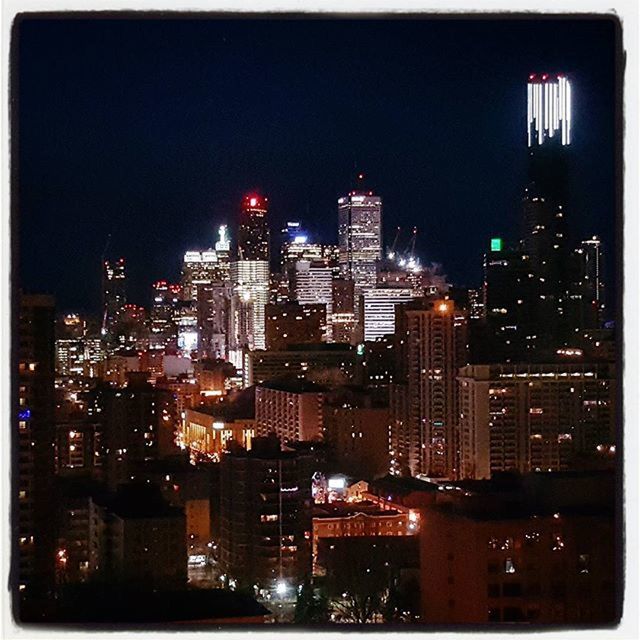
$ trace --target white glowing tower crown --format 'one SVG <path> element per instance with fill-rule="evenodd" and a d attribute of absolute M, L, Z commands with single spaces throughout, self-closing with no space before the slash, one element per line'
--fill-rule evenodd
<path fill-rule="evenodd" d="M 569 145 L 571 141 L 571 84 L 567 77 L 561 74 L 554 75 L 546 74 L 530 74 L 528 82 L 528 147 L 543 145 L 545 141 L 559 136 L 560 142 L 563 146 Z"/>

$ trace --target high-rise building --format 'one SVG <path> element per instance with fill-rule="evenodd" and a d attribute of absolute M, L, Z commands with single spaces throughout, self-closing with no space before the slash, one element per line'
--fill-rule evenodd
<path fill-rule="evenodd" d="M 323 384 L 345 384 L 352 381 L 355 369 L 356 351 L 351 345 L 341 344 L 312 344 L 308 345 L 291 346 L 288 350 L 252 352 L 246 353 L 244 367 L 244 381 L 246 387 L 285 377 L 307 379 Z"/>
<path fill-rule="evenodd" d="M 218 229 L 218 239 L 215 244 L 215 249 L 218 260 L 218 278 L 225 282 L 229 280 L 230 276 L 229 272 L 231 259 L 231 244 L 228 231 L 228 228 L 226 224 L 221 224 Z"/>
<path fill-rule="evenodd" d="M 568 285 L 568 307 L 570 336 L 582 329 L 598 329 L 602 327 L 604 308 L 604 281 L 602 275 L 602 268 L 603 258 L 601 241 L 596 235 L 590 239 L 582 241 L 579 247 L 574 250 L 570 256 L 570 281 Z M 578 336 L 573 336 L 574 340 Z"/>
<path fill-rule="evenodd" d="M 255 404 L 255 412 L 256 426 L 258 436 L 267 436 L 273 433 L 283 442 L 309 441 L 322 439 L 323 430 L 323 414 L 324 388 L 313 383 L 302 380 L 289 380 L 264 383 L 256 387 Z"/>
<path fill-rule="evenodd" d="M 197 301 L 198 290 L 198 286 L 202 284 L 209 284 L 222 279 L 219 273 L 217 252 L 211 249 L 206 251 L 192 250 L 188 251 L 184 254 L 181 278 L 182 295 L 184 300 L 192 301 Z"/>
<path fill-rule="evenodd" d="M 13 418 L 15 427 L 14 438 L 17 466 L 13 487 L 14 551 L 17 561 L 14 568 L 13 584 L 27 595 L 34 592 L 44 593 L 53 587 L 55 574 L 55 532 L 52 527 L 56 508 L 50 496 L 54 475 L 55 435 L 54 412 L 55 341 L 54 337 L 55 321 L 54 301 L 52 297 L 41 295 L 21 295 L 19 300 L 17 370 L 16 386 L 17 404 L 14 408 Z"/>
<path fill-rule="evenodd" d="M 269 261 L 270 253 L 269 241 L 270 237 L 267 216 L 267 198 L 257 195 L 248 195 L 243 198 L 240 222 L 238 229 L 238 261 Z"/>
<path fill-rule="evenodd" d="M 103 293 L 103 312 L 102 331 L 103 335 L 107 335 L 116 319 L 116 316 L 121 307 L 126 303 L 126 289 L 125 262 L 124 258 L 120 258 L 115 262 L 105 260 L 103 267 L 102 289 Z"/>
<path fill-rule="evenodd" d="M 342 343 L 352 343 L 356 337 L 354 335 L 356 326 L 356 322 L 354 310 L 354 285 L 353 281 L 345 278 L 334 278 L 332 282 L 332 293 L 333 313 L 331 318 L 332 336 L 333 342 Z"/>
<path fill-rule="evenodd" d="M 323 259 L 323 245 L 311 242 L 309 238 L 309 234 L 302 228 L 300 222 L 287 222 L 287 228 L 283 230 L 284 239 L 281 248 L 281 266 L 283 273 L 286 273 L 291 265 L 300 260 L 319 261 Z"/>
<path fill-rule="evenodd" d="M 266 321 L 266 350 L 287 350 L 291 345 L 312 344 L 322 343 L 326 328 L 326 307 L 322 304 L 309 304 L 288 303 L 284 304 L 270 304 L 265 307 Z"/>
<path fill-rule="evenodd" d="M 571 208 L 569 189 L 569 173 L 572 136 L 571 125 L 571 84 L 564 75 L 530 74 L 528 85 L 528 182 L 523 200 L 523 248 L 529 259 L 533 282 L 531 316 L 536 329 L 536 348 L 549 351 L 562 344 L 567 336 L 567 299 L 568 239 L 567 216 Z"/>
<path fill-rule="evenodd" d="M 231 301 L 230 336 L 230 350 L 240 354 L 243 349 L 264 349 L 266 345 L 265 338 L 265 307 L 269 301 L 269 262 L 265 260 L 242 260 L 231 263 L 231 283 L 233 287 L 233 293 Z"/>
<path fill-rule="evenodd" d="M 337 390 L 327 395 L 323 409 L 323 418 L 324 438 L 330 447 L 332 459 L 338 469 L 346 469 L 354 478 L 372 478 L 387 475 L 389 468 L 389 433 L 390 417 L 387 397 L 372 390 L 350 388 Z"/>
<path fill-rule="evenodd" d="M 600 462 L 606 463 L 615 449 L 615 411 L 616 385 L 613 365 L 601 364 L 521 365 L 475 365 L 461 368 L 459 378 L 459 406 L 460 478 L 487 479 L 494 473 L 505 471 L 527 472 L 580 470 L 584 465 L 591 466 Z"/>
<path fill-rule="evenodd" d="M 84 359 L 85 357 L 84 340 L 80 339 L 57 339 L 55 342 L 56 364 L 56 374 L 63 376 L 83 376 L 85 369 Z"/>
<path fill-rule="evenodd" d="M 229 313 L 230 303 L 233 292 L 231 284 L 227 281 L 217 281 L 210 283 L 198 285 L 197 315 L 198 323 L 199 345 L 198 349 L 200 358 L 226 359 L 228 351 L 227 335 L 229 326 Z"/>
<path fill-rule="evenodd" d="M 352 191 L 346 196 L 339 198 L 338 203 L 338 214 L 339 260 L 342 276 L 354 281 L 354 313 L 358 313 L 358 298 L 364 289 L 373 287 L 376 282 L 376 274 L 377 262 L 382 258 L 382 199 L 371 192 Z"/>
<path fill-rule="evenodd" d="M 537 288 L 533 282 L 534 276 L 531 267 L 529 255 L 521 249 L 506 246 L 501 238 L 491 238 L 489 251 L 484 255 L 484 317 L 488 327 L 491 346 L 486 350 L 485 361 L 522 361 L 528 359 L 537 344 L 537 329 L 532 317 L 533 293 Z"/>
<path fill-rule="evenodd" d="M 305 305 L 314 304 L 322 304 L 325 308 L 326 323 L 324 329 L 324 341 L 332 342 L 332 332 L 331 321 L 333 309 L 332 268 L 323 262 L 313 262 L 305 260 L 296 261 L 292 272 L 293 278 L 292 286 L 293 298 L 299 303 Z"/>
<path fill-rule="evenodd" d="M 269 301 L 270 288 L 269 251 L 269 230 L 267 218 L 267 198 L 255 195 L 247 195 L 243 199 L 238 235 L 238 260 L 230 265 L 230 281 L 233 288 L 230 311 L 229 357 L 239 368 L 242 364 L 242 350 L 265 349 L 265 306 Z"/>
<path fill-rule="evenodd" d="M 426 474 L 431 477 L 456 478 L 458 463 L 457 423 L 458 415 L 458 394 L 456 378 L 459 368 L 468 362 L 467 316 L 456 309 L 452 300 L 443 299 L 437 300 L 422 299 L 398 306 L 396 323 L 398 371 L 399 384 L 392 385 L 391 392 L 392 423 L 390 436 L 391 468 L 394 473 Z"/>
<path fill-rule="evenodd" d="M 378 285 L 377 287 L 363 290 L 360 302 L 361 307 L 360 314 L 364 341 L 374 341 L 395 333 L 396 305 L 408 302 L 417 296 L 415 291 L 411 288 Z"/>
<path fill-rule="evenodd" d="M 491 624 L 508 623 L 511 630 L 529 628 L 533 625 L 595 625 L 614 624 L 619 618 L 616 583 L 620 579 L 615 558 L 614 474 L 595 473 L 591 474 L 531 474 L 522 478 L 500 478 L 493 481 L 469 482 L 438 491 L 443 503 L 425 508 L 420 521 L 420 545 L 422 620 L 423 624 Z"/>
<path fill-rule="evenodd" d="M 152 303 L 150 317 L 150 348 L 154 350 L 163 350 L 171 344 L 177 345 L 177 329 L 174 321 L 176 312 L 180 298 L 181 286 L 169 284 L 164 279 L 154 284 L 152 290 Z"/>
<path fill-rule="evenodd" d="M 278 438 L 254 438 L 250 452 L 235 445 L 221 459 L 221 509 L 220 566 L 228 581 L 239 585 L 257 585 L 259 589 L 275 594 L 295 593 L 302 581 L 311 574 L 311 481 L 314 457 L 303 450 L 282 450 Z"/>

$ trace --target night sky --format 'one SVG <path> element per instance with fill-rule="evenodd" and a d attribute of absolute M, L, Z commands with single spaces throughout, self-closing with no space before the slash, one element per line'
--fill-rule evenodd
<path fill-rule="evenodd" d="M 529 72 L 566 72 L 573 81 L 573 206 L 569 217 L 577 240 L 597 233 L 605 240 L 611 276 L 614 251 L 614 23 L 610 21 L 530 21 L 372 20 L 368 21 L 232 20 L 25 20 L 17 26 L 18 140 L 19 282 L 26 291 L 55 293 L 60 310 L 97 310 L 100 303 L 100 262 L 110 234 L 107 256 L 127 258 L 130 300 L 149 305 L 151 282 L 161 278 L 177 280 L 183 251 L 211 246 L 218 223 L 236 223 L 241 195 L 256 189 L 268 196 L 273 233 L 288 219 L 301 219 L 320 241 L 337 241 L 337 198 L 350 188 L 355 169 L 365 172 L 369 186 L 384 199 L 385 244 L 391 244 L 397 225 L 405 227 L 406 245 L 411 227 L 419 227 L 418 248 L 423 262 L 438 261 L 453 282 L 476 287 L 481 282 L 482 255 L 491 235 L 518 238 L 521 196 L 526 172 L 526 82 Z"/>

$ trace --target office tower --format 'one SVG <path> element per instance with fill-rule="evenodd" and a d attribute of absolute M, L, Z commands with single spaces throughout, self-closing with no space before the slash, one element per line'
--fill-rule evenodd
<path fill-rule="evenodd" d="M 523 365 L 478 365 L 461 368 L 458 380 L 459 384 L 460 478 L 487 479 L 494 473 L 504 471 L 557 471 L 576 470 L 606 461 L 615 444 L 615 411 L 616 385 L 613 365 L 577 364 Z"/>
<path fill-rule="evenodd" d="M 399 474 L 425 474 L 430 477 L 453 478 L 458 472 L 458 448 L 456 427 L 458 415 L 458 402 L 456 376 L 459 368 L 467 363 L 468 353 L 466 315 L 455 308 L 453 301 L 444 299 L 436 300 L 423 299 L 398 306 L 396 323 L 398 370 L 399 385 L 393 384 L 391 391 L 392 421 L 390 443 L 392 469 Z"/>
<path fill-rule="evenodd" d="M 293 279 L 292 286 L 293 299 L 303 305 L 316 304 L 321 304 L 325 306 L 326 312 L 326 324 L 324 330 L 324 341 L 332 342 L 332 331 L 331 320 L 333 312 L 333 279 L 331 267 L 321 262 L 313 262 L 305 260 L 295 262 L 292 272 Z"/>
<path fill-rule="evenodd" d="M 575 344 L 578 336 L 574 335 L 583 329 L 590 330 L 601 328 L 603 322 L 604 302 L 604 284 L 602 276 L 602 267 L 603 259 L 601 242 L 597 236 L 593 236 L 591 239 L 582 241 L 579 247 L 570 254 L 570 280 L 568 286 L 568 311 L 570 327 L 569 344 Z"/>
<path fill-rule="evenodd" d="M 216 281 L 211 283 L 198 285 L 197 308 L 197 314 L 199 341 L 198 352 L 201 358 L 226 359 L 228 350 L 227 335 L 229 324 L 229 309 L 233 290 L 229 281 Z"/>
<path fill-rule="evenodd" d="M 168 284 L 166 280 L 161 280 L 154 284 L 152 290 L 152 303 L 150 317 L 150 349 L 163 351 L 168 345 L 177 345 L 177 332 L 175 322 L 175 315 L 181 295 L 181 287 L 177 285 Z"/>
<path fill-rule="evenodd" d="M 150 333 L 147 321 L 147 312 L 145 308 L 134 304 L 127 303 L 121 307 L 117 313 L 111 328 L 111 343 L 113 348 L 122 349 L 129 349 L 139 351 L 145 351 L 148 349 L 150 340 Z"/>
<path fill-rule="evenodd" d="M 248 195 L 243 198 L 238 231 L 238 261 L 269 261 L 270 254 L 269 245 L 269 230 L 267 218 L 267 198 L 256 195 Z"/>
<path fill-rule="evenodd" d="M 231 248 L 231 244 L 227 225 L 224 224 L 219 226 L 218 231 L 218 239 L 215 244 L 215 249 L 218 260 L 218 279 L 228 283 L 230 276 Z"/>
<path fill-rule="evenodd" d="M 363 290 L 360 303 L 361 307 L 360 314 L 364 341 L 374 341 L 395 333 L 395 310 L 397 305 L 408 302 L 417 296 L 415 291 L 411 288 L 378 285 L 377 287 Z"/>
<path fill-rule="evenodd" d="M 301 583 L 311 572 L 311 479 L 313 472 L 313 456 L 304 451 L 282 450 L 278 438 L 254 438 L 250 452 L 237 446 L 221 457 L 221 509 L 220 566 L 228 581 L 241 586 L 254 586 L 275 595 L 294 594 Z"/>
<path fill-rule="evenodd" d="M 492 361 L 522 361 L 530 358 L 537 345 L 538 329 L 533 317 L 533 308 L 536 304 L 534 297 L 537 285 L 533 282 L 534 278 L 529 255 L 519 248 L 506 247 L 501 238 L 491 238 L 489 251 L 484 255 L 484 314 L 489 333 L 489 343 L 484 357 Z"/>
<path fill-rule="evenodd" d="M 283 304 L 270 304 L 265 307 L 266 323 L 266 350 L 286 350 L 293 345 L 310 344 L 318 344 L 322 342 L 326 328 L 326 306 L 322 304 L 299 304 L 294 302 Z"/>
<path fill-rule="evenodd" d="M 84 360 L 85 356 L 84 341 L 81 339 L 57 339 L 55 342 L 55 357 L 56 365 L 55 370 L 58 375 L 65 376 L 84 376 L 85 366 Z"/>
<path fill-rule="evenodd" d="M 287 222 L 287 229 L 283 229 L 283 240 L 281 248 L 281 271 L 286 274 L 289 268 L 299 260 L 318 261 L 323 260 L 324 256 L 323 245 L 316 243 L 310 242 L 309 235 L 301 226 L 299 222 Z"/>
<path fill-rule="evenodd" d="M 567 321 L 567 301 L 568 237 L 567 216 L 570 209 L 569 176 L 572 135 L 571 126 L 571 84 L 564 75 L 531 74 L 528 84 L 528 182 L 523 200 L 523 249 L 529 257 L 533 282 L 531 317 L 536 326 L 537 348 L 551 352 L 566 339 L 568 330 Z"/>
<path fill-rule="evenodd" d="M 358 314 L 358 301 L 363 289 L 373 287 L 376 282 L 376 274 L 377 262 L 382 258 L 382 199 L 369 192 L 354 191 L 338 199 L 338 215 L 339 259 L 342 276 L 354 282 L 354 314 Z"/>
<path fill-rule="evenodd" d="M 17 408 L 14 404 L 13 418 L 15 427 L 13 436 L 17 465 L 13 484 L 14 548 L 16 563 L 12 572 L 15 583 L 22 594 L 45 593 L 54 586 L 54 539 L 53 522 L 55 505 L 51 498 L 54 473 L 55 436 L 54 413 L 54 392 L 55 358 L 54 345 L 55 313 L 53 297 L 41 295 L 20 295 L 18 311 L 17 372 L 16 382 Z"/>
<path fill-rule="evenodd" d="M 100 338 L 96 337 L 86 336 L 84 340 L 84 367 L 85 365 L 84 375 L 88 377 L 95 378 L 100 377 L 103 364 L 105 357 L 102 341 Z"/>
<path fill-rule="evenodd" d="M 249 195 L 243 198 L 238 237 L 238 260 L 230 265 L 230 281 L 233 288 L 230 313 L 229 357 L 239 368 L 242 363 L 242 352 L 246 349 L 265 349 L 265 306 L 269 301 L 270 284 L 269 269 L 269 230 L 267 220 L 267 199 L 259 196 Z"/>
<path fill-rule="evenodd" d="M 173 320 L 176 326 L 178 350 L 182 356 L 189 357 L 198 351 L 200 333 L 198 331 L 198 307 L 195 301 L 185 302 L 174 311 Z"/>
<path fill-rule="evenodd" d="M 126 302 L 126 289 L 125 262 L 124 258 L 119 258 L 116 262 L 112 262 L 105 260 L 103 267 L 102 287 L 103 295 L 103 311 L 102 334 L 106 335 L 110 332 L 112 325 L 115 321 L 116 315 L 120 309 Z"/>
<path fill-rule="evenodd" d="M 274 433 L 283 443 L 301 441 L 321 440 L 323 432 L 323 415 L 322 411 L 325 389 L 318 385 L 302 380 L 284 380 L 262 383 L 256 387 L 255 404 L 255 412 L 256 426 L 258 436 L 267 436 Z"/>
<path fill-rule="evenodd" d="M 616 564 L 616 519 L 614 513 L 615 478 L 613 473 L 586 474 L 531 474 L 521 479 L 500 478 L 493 481 L 469 482 L 439 491 L 441 499 L 422 513 L 420 529 L 420 544 L 422 623 L 427 624 L 505 624 L 510 630 L 529 628 L 533 624 L 577 624 L 594 625 L 615 624 L 618 612 L 617 584 L 620 578 Z"/>
<path fill-rule="evenodd" d="M 221 280 L 219 273 L 217 252 L 211 249 L 204 251 L 188 251 L 184 254 L 181 278 L 182 296 L 184 300 L 191 301 L 197 301 L 198 289 L 198 285 L 205 284 L 210 284 L 215 281 Z"/>

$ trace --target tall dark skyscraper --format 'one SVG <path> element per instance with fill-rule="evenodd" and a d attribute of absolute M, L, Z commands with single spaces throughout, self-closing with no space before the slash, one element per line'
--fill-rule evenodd
<path fill-rule="evenodd" d="M 15 524 L 14 535 L 17 539 L 17 559 L 15 581 L 20 591 L 44 593 L 53 587 L 55 576 L 55 533 L 53 529 L 55 506 L 51 495 L 55 469 L 54 383 L 55 369 L 55 311 L 53 297 L 41 295 L 23 295 L 19 301 L 18 329 L 19 333 L 17 390 L 18 404 L 16 415 L 17 473 L 14 479 L 14 504 L 19 517 Z"/>
<path fill-rule="evenodd" d="M 572 134 L 571 127 L 571 84 L 564 74 L 551 75 L 545 74 L 530 74 L 527 88 L 528 144 L 528 182 L 523 200 L 523 248 L 528 257 L 530 269 L 533 275 L 532 302 L 533 321 L 536 329 L 531 335 L 535 348 L 552 349 L 562 343 L 567 336 L 567 279 L 568 239 L 567 216 L 570 209 L 569 177 Z"/>
<path fill-rule="evenodd" d="M 103 295 L 103 319 L 102 328 L 103 334 L 108 333 L 114 322 L 117 313 L 126 302 L 126 291 L 125 262 L 124 258 L 120 258 L 115 262 L 105 261 L 103 265 L 103 277 L 102 281 Z"/>
<path fill-rule="evenodd" d="M 243 261 L 269 261 L 269 241 L 270 237 L 267 216 L 267 198 L 257 195 L 248 195 L 243 198 L 240 221 L 238 229 L 238 260 Z"/>

